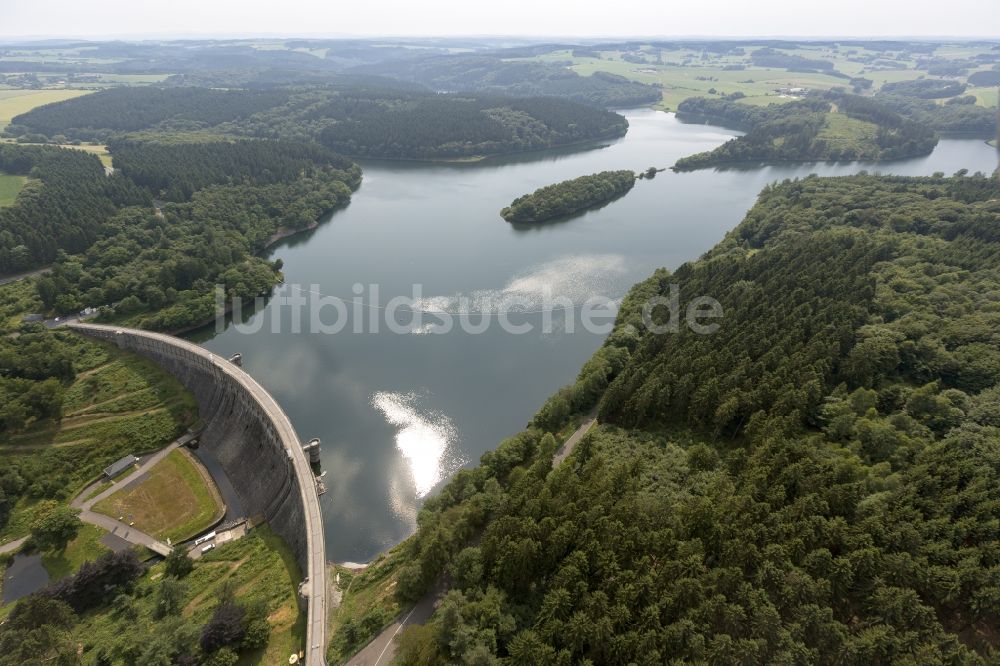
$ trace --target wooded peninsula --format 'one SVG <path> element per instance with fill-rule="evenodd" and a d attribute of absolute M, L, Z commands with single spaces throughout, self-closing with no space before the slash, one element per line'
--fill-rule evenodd
<path fill-rule="evenodd" d="M 679 105 L 679 118 L 706 119 L 746 130 L 745 135 L 732 139 L 716 149 L 679 159 L 673 170 L 684 171 L 709 167 L 764 162 L 782 162 L 898 159 L 930 154 L 939 138 L 929 125 L 908 118 L 873 98 L 837 93 L 828 94 L 757 108 L 731 99 L 689 98 Z"/>

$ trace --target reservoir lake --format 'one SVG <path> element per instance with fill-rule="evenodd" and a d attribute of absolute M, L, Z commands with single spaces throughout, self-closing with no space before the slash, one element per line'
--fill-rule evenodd
<path fill-rule="evenodd" d="M 534 226 L 511 226 L 498 213 L 516 197 L 552 183 L 605 170 L 668 167 L 681 157 L 712 148 L 738 134 L 724 128 L 680 122 L 673 114 L 640 108 L 623 112 L 631 124 L 627 137 L 590 146 L 454 164 L 359 160 L 365 177 L 349 206 L 332 214 L 315 230 L 288 238 L 269 250 L 270 259 L 282 258 L 286 285 L 260 307 L 246 311 L 220 333 L 214 326 L 187 336 L 222 356 L 241 352 L 245 369 L 270 391 L 287 412 L 303 441 L 319 436 L 327 491 L 321 498 L 330 560 L 364 562 L 413 533 L 420 504 L 458 469 L 476 464 L 481 455 L 523 428 L 549 395 L 573 380 L 580 367 L 601 344 L 605 333 L 584 330 L 577 306 L 593 295 L 616 299 L 660 266 L 673 269 L 707 251 L 741 220 L 764 186 L 790 177 L 850 175 L 862 170 L 903 175 L 951 174 L 959 170 L 991 172 L 997 167 L 997 151 L 980 139 L 942 139 L 932 154 L 921 158 L 883 163 L 794 164 L 683 173 L 664 172 L 638 183 L 625 197 L 573 218 Z M 457 324 L 446 334 L 435 329 L 440 319 L 430 314 L 411 324 L 412 311 L 402 307 L 395 317 L 407 330 L 395 333 L 384 323 L 385 309 L 394 297 L 411 295 L 419 284 L 422 309 L 431 312 L 470 312 L 470 324 L 488 323 L 482 333 L 469 333 Z M 332 335 L 309 331 L 314 308 L 302 307 L 298 333 L 285 296 L 320 296 L 347 303 L 344 329 Z M 511 324 L 531 324 L 534 331 L 516 335 L 501 329 L 496 313 L 499 304 L 513 302 L 523 311 L 509 315 Z M 317 315 L 328 325 L 337 319 L 334 306 Z M 561 300 L 546 314 L 548 292 Z M 701 294 L 686 294 L 681 284 L 681 304 Z M 377 331 L 369 324 L 373 318 L 383 320 Z"/>

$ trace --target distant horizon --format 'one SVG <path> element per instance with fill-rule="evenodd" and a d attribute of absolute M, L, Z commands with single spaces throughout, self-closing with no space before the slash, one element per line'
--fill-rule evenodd
<path fill-rule="evenodd" d="M 130 41 L 134 42 L 153 41 L 247 40 L 264 39 L 284 40 L 293 39 L 334 40 L 405 40 L 422 41 L 461 40 L 517 40 L 527 42 L 566 42 L 577 40 L 600 42 L 637 41 L 750 41 L 756 40 L 781 41 L 909 41 L 950 42 L 1000 41 L 1000 33 L 995 35 L 897 34 L 872 35 L 844 34 L 837 35 L 749 34 L 742 35 L 682 34 L 653 35 L 649 34 L 554 34 L 548 35 L 484 33 L 452 34 L 309 33 L 303 32 L 276 33 L 236 32 L 182 32 L 176 33 L 41 34 L 35 35 L 0 34 L 0 43 L 25 43 L 55 41 Z"/>
<path fill-rule="evenodd" d="M 953 0 L 946 5 L 900 0 L 842 0 L 834 7 L 817 7 L 790 0 L 718 0 L 712 3 L 670 3 L 659 0 L 634 0 L 626 5 L 615 6 L 584 0 L 508 0 L 504 3 L 469 3 L 462 0 L 425 0 L 419 4 L 403 0 L 381 0 L 344 7 L 321 0 L 284 0 L 279 4 L 264 0 L 152 0 L 137 4 L 131 0 L 93 0 L 83 3 L 66 0 L 5 0 L 3 39 L 81 39 L 96 40 L 290 38 L 400 39 L 439 38 L 617 39 L 657 37 L 695 39 L 848 39 L 963 39 L 998 39 L 1000 35 L 982 35 L 985 25 L 1000 31 L 1000 3 L 984 3 L 980 0 Z"/>

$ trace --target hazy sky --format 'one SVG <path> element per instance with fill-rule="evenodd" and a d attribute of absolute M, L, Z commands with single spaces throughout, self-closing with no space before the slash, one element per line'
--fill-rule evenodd
<path fill-rule="evenodd" d="M 805 0 L 561 0 L 9 0 L 0 0 L 0 35 L 7 37 L 60 36 L 274 35 L 410 35 L 655 36 L 849 36 L 1000 36 L 1000 0 L 840 0 L 824 2 Z"/>

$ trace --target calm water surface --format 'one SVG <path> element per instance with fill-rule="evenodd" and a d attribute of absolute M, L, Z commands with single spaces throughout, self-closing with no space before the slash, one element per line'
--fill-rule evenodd
<path fill-rule="evenodd" d="M 517 196 L 553 182 L 603 170 L 670 166 L 679 157 L 712 148 L 736 134 L 718 127 L 681 124 L 670 114 L 640 110 L 624 112 L 632 125 L 627 137 L 602 147 L 458 165 L 364 162 L 364 182 L 351 204 L 319 228 L 276 247 L 271 256 L 283 258 L 286 281 L 350 300 L 355 283 L 379 285 L 379 295 L 364 291 L 365 312 L 397 295 L 410 295 L 418 282 L 431 309 L 454 310 L 459 296 L 469 297 L 474 311 L 514 296 L 536 305 L 545 286 L 578 304 L 591 295 L 619 296 L 659 266 L 674 268 L 708 250 L 739 222 L 765 184 L 793 176 L 850 174 L 865 169 L 909 176 L 996 169 L 996 152 L 981 140 L 943 140 L 928 157 L 878 165 L 858 163 L 771 166 L 753 169 L 660 174 L 652 181 L 640 181 L 626 197 L 580 217 L 539 227 L 513 227 L 499 218 L 499 210 Z M 364 561 L 412 533 L 420 503 L 457 469 L 474 463 L 502 439 L 519 431 L 548 396 L 571 380 L 604 336 L 576 329 L 511 336 L 493 323 L 485 333 L 471 336 L 458 328 L 441 335 L 418 328 L 407 334 L 365 332 L 324 335 L 292 332 L 286 310 L 270 302 L 246 322 L 263 324 L 259 333 L 201 331 L 191 337 L 219 354 L 243 353 L 245 367 L 278 399 L 304 439 L 321 437 L 328 492 L 322 498 L 329 558 L 339 561 Z M 541 314 L 510 318 L 541 326 Z M 270 330 L 274 311 L 282 312 L 280 332 Z"/>

